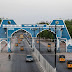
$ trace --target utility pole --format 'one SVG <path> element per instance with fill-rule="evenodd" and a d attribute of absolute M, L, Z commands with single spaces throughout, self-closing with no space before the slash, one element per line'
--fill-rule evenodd
<path fill-rule="evenodd" d="M 35 37 L 35 28 L 34 30 L 34 39 Z"/>
<path fill-rule="evenodd" d="M 56 32 L 56 28 L 57 26 L 56 25 L 60 23 L 57 21 L 55 23 L 55 69 L 56 67 L 56 56 L 57 44 Z"/>
<path fill-rule="evenodd" d="M 40 26 L 39 28 L 39 53 L 40 51 Z"/>
<path fill-rule="evenodd" d="M 56 67 L 56 49 L 57 45 L 56 47 L 57 42 L 56 37 L 56 23 L 55 26 L 55 69 Z"/>

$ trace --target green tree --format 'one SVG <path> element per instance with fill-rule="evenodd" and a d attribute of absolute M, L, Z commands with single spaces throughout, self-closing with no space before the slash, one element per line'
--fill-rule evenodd
<path fill-rule="evenodd" d="M 36 24 L 45 24 L 49 25 L 49 22 L 47 20 L 46 22 L 42 21 Z"/>
<path fill-rule="evenodd" d="M 71 37 L 72 39 L 72 18 L 70 21 L 69 19 L 64 21 L 68 30 Z"/>
<path fill-rule="evenodd" d="M 2 20 L 0 17 L 0 25 L 2 21 Z"/>
<path fill-rule="evenodd" d="M 51 31 L 45 30 L 40 33 L 40 37 L 43 38 L 45 37 L 46 39 L 51 38 L 49 39 L 54 39 L 54 37 L 53 33 L 49 32 Z M 71 20 L 69 19 L 68 19 L 64 21 L 68 30 L 71 37 L 72 39 L 72 18 Z M 49 25 L 51 23 L 47 22 L 41 21 L 43 22 L 37 23 L 39 24 L 45 24 Z"/>
<path fill-rule="evenodd" d="M 54 39 L 54 37 L 53 33 L 48 30 L 45 30 L 39 33 L 41 38 L 50 39 Z M 45 24 L 49 25 L 50 24 L 47 20 L 46 22 L 43 21 L 37 24 Z M 38 36 L 39 36 L 39 35 L 38 34 Z"/>

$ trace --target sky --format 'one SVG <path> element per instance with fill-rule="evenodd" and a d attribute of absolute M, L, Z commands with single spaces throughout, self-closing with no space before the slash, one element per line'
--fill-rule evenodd
<path fill-rule="evenodd" d="M 0 0 L 0 17 L 3 18 L 4 17 L 5 18 L 14 19 L 17 24 L 34 24 L 38 23 L 42 21 L 52 21 L 54 19 L 60 19 L 60 18 L 64 20 L 67 19 L 72 19 L 72 0 Z"/>

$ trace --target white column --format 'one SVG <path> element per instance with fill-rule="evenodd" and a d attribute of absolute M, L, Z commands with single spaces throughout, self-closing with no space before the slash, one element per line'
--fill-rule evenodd
<path fill-rule="evenodd" d="M 72 45 L 71 43 L 71 39 L 69 40 L 66 39 L 66 51 L 67 53 L 67 48 L 69 44 Z"/>
<path fill-rule="evenodd" d="M 11 52 L 11 38 L 8 38 L 7 43 L 8 41 L 8 52 Z"/>
<path fill-rule="evenodd" d="M 1 41 L 0 43 L 0 53 L 1 51 Z"/>
<path fill-rule="evenodd" d="M 32 41 L 32 47 L 34 50 L 35 46 L 35 38 L 33 36 Z"/>
<path fill-rule="evenodd" d="M 66 51 L 67 53 L 68 42 L 66 38 Z"/>
<path fill-rule="evenodd" d="M 71 46 L 72 44 L 72 38 L 71 40 Z"/>
<path fill-rule="evenodd" d="M 60 42 L 58 38 L 57 39 L 57 50 L 59 50 L 60 46 Z"/>

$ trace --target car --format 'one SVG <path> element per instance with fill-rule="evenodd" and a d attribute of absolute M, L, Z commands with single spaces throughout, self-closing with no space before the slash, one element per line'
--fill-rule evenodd
<path fill-rule="evenodd" d="M 24 38 L 23 34 L 21 34 L 20 37 L 22 40 Z"/>
<path fill-rule="evenodd" d="M 18 40 L 19 45 L 20 43 L 20 41 Z"/>
<path fill-rule="evenodd" d="M 22 41 L 22 39 L 19 40 Z"/>
<path fill-rule="evenodd" d="M 26 58 L 26 62 L 33 62 L 34 60 L 32 56 L 33 55 L 27 55 Z"/>
<path fill-rule="evenodd" d="M 59 55 L 59 62 L 65 62 L 65 55 Z"/>
<path fill-rule="evenodd" d="M 21 51 L 24 51 L 24 47 L 22 45 L 20 48 Z"/>
<path fill-rule="evenodd" d="M 38 39 L 37 42 L 38 43 L 39 43 Z"/>
<path fill-rule="evenodd" d="M 15 43 L 15 46 L 18 46 L 18 43 Z"/>
<path fill-rule="evenodd" d="M 46 49 L 49 51 L 47 52 L 51 52 L 51 48 Z"/>
<path fill-rule="evenodd" d="M 51 44 L 48 43 L 48 49 L 47 47 L 48 52 L 51 52 Z"/>
<path fill-rule="evenodd" d="M 67 68 L 71 68 L 72 70 L 72 60 L 67 60 Z"/>

